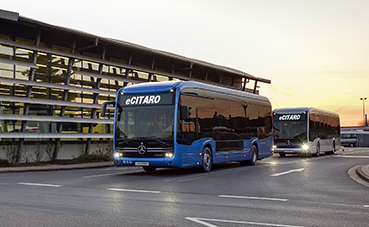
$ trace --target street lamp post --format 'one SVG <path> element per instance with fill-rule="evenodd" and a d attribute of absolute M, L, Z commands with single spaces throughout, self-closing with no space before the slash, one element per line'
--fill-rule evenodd
<path fill-rule="evenodd" d="M 365 116 L 365 105 L 364 100 L 365 102 L 366 98 L 361 98 L 359 99 L 363 101 L 363 123 L 365 128 L 367 125 L 366 119 Z"/>

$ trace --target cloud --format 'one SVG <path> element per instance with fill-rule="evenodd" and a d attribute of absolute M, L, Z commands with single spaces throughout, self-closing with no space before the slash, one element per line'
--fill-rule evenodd
<path fill-rule="evenodd" d="M 283 86 L 279 86 L 280 89 L 276 88 L 276 86 L 272 85 L 271 84 L 268 88 L 268 90 L 274 93 L 283 95 L 284 96 L 289 97 L 293 97 L 293 95 L 290 91 L 292 90 L 288 88 Z"/>

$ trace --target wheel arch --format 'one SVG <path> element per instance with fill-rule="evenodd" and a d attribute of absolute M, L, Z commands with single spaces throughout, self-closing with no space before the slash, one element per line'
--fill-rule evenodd
<path fill-rule="evenodd" d="M 212 163 L 215 163 L 215 159 L 216 145 L 214 140 L 210 139 L 205 141 L 203 142 L 205 143 L 203 143 L 201 151 L 202 151 L 206 148 L 204 147 L 208 147 L 210 149 L 212 158 Z"/>

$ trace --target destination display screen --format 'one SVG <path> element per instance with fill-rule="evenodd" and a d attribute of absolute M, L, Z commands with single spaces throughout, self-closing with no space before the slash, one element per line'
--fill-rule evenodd
<path fill-rule="evenodd" d="M 124 95 L 120 97 L 120 101 L 119 102 L 122 107 L 133 106 L 157 105 L 170 104 L 174 103 L 173 102 L 173 93 L 163 93 L 159 94 L 146 94 Z"/>
<path fill-rule="evenodd" d="M 305 121 L 306 119 L 306 114 L 277 114 L 273 116 L 275 122 L 276 121 Z"/>

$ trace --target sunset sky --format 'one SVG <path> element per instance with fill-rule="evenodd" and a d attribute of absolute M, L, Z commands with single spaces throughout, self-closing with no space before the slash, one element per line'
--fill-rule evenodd
<path fill-rule="evenodd" d="M 335 111 L 340 114 L 342 126 L 356 126 L 363 120 L 363 102 L 359 98 L 364 97 L 368 98 L 365 104 L 369 112 L 369 1 L 361 0 L 210 0 L 67 0 L 60 1 L 47 0 L 14 0 L 2 2 L 0 9 L 21 13 L 20 15 L 51 24 L 79 30 L 105 37 L 118 39 L 152 48 L 241 70 L 255 76 L 270 79 L 272 84 L 260 84 L 260 94 L 269 97 L 273 108 L 311 106 Z"/>

